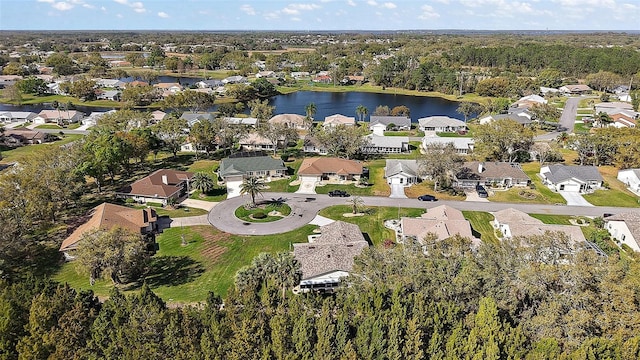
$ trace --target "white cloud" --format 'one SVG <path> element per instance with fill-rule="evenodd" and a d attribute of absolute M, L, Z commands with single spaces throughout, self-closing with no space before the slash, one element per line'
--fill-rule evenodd
<path fill-rule="evenodd" d="M 300 11 L 299 10 L 287 7 L 286 7 L 281 11 L 285 13 L 285 14 L 292 15 L 296 15 L 300 13 Z"/>
<path fill-rule="evenodd" d="M 439 18 L 440 14 L 436 12 L 432 6 L 428 5 L 423 5 L 421 8 L 421 14 L 417 17 L 420 19 L 425 20 Z"/>
<path fill-rule="evenodd" d="M 113 0 L 117 3 L 123 4 L 124 5 L 128 5 L 128 0 Z"/>
<path fill-rule="evenodd" d="M 389 9 L 393 9 L 397 8 L 397 5 L 395 3 L 389 2 L 387 2 L 383 4 L 382 7 Z"/>
<path fill-rule="evenodd" d="M 162 18 L 168 18 L 170 17 L 169 14 L 166 13 L 161 11 L 162 12 L 158 12 L 157 15 Z"/>
<path fill-rule="evenodd" d="M 272 20 L 279 19 L 279 15 L 278 12 L 271 12 L 264 14 L 264 18 L 267 20 Z"/>
<path fill-rule="evenodd" d="M 376 1 L 374 0 L 368 0 L 367 3 L 368 5 L 372 6 L 376 6 L 378 5 Z"/>
<path fill-rule="evenodd" d="M 313 4 L 291 4 L 287 7 L 299 10 L 313 10 L 321 8 L 319 5 Z"/>
<path fill-rule="evenodd" d="M 447 6 L 450 2 L 450 0 L 435 0 L 435 1 L 443 4 L 447 4 Z"/>
<path fill-rule="evenodd" d="M 131 7 L 134 11 L 138 13 L 142 13 L 146 12 L 146 10 L 143 3 L 139 1 L 135 2 L 129 2 L 129 0 L 112 0 L 117 3 Z"/>
<path fill-rule="evenodd" d="M 95 6 L 88 4 L 82 4 L 83 7 L 90 9 L 95 9 Z"/>
<path fill-rule="evenodd" d="M 52 7 L 57 10 L 64 11 L 72 9 L 74 7 L 72 4 L 63 1 L 63 2 L 52 3 Z"/>
<path fill-rule="evenodd" d="M 106 7 L 102 6 L 101 9 L 102 11 L 106 12 L 107 8 L 106 10 Z"/>
<path fill-rule="evenodd" d="M 54 3 L 54 0 L 37 0 L 38 2 L 49 3 Z"/>
<path fill-rule="evenodd" d="M 256 15 L 256 13 L 254 9 L 251 5 L 245 4 L 240 7 L 240 10 L 251 16 Z"/>
<path fill-rule="evenodd" d="M 298 22 L 302 21 L 300 18 L 296 17 L 293 17 L 289 19 L 292 21 Z"/>
<path fill-rule="evenodd" d="M 347 0 L 347 4 L 350 6 L 355 7 L 356 5 L 356 3 L 352 0 Z"/>

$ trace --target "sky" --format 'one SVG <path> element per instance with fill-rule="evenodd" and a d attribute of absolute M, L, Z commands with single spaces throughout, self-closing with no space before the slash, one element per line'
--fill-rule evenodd
<path fill-rule="evenodd" d="M 313 1 L 255 0 L 77 0 L 0 0 L 0 30 L 209 30 L 216 31 L 239 30 L 285 30 L 308 31 L 333 30 L 438 30 L 442 29 L 483 30 L 640 30 L 640 0 L 421 0 L 317 0 Z"/>

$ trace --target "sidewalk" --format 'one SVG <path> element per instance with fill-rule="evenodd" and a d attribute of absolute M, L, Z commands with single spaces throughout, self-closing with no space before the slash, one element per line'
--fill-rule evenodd
<path fill-rule="evenodd" d="M 218 204 L 218 202 L 212 202 L 201 200 L 186 198 L 188 199 L 186 199 L 180 203 L 180 205 L 188 207 L 202 209 L 208 211 L 210 211 L 214 206 Z"/>

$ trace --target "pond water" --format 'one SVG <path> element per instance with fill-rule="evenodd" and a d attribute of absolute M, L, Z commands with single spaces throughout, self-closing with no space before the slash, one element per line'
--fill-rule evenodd
<path fill-rule="evenodd" d="M 293 113 L 304 115 L 307 104 L 312 103 L 316 104 L 317 111 L 314 118 L 321 121 L 327 116 L 338 114 L 357 117 L 356 108 L 360 105 L 366 106 L 370 115 L 378 105 L 385 105 L 390 108 L 403 105 L 409 107 L 412 120 L 414 122 L 423 117 L 438 115 L 442 115 L 463 120 L 463 116 L 456 112 L 458 102 L 435 97 L 428 97 L 404 95 L 368 93 L 358 92 L 337 93 L 304 91 L 301 91 L 289 94 L 276 96 L 270 99 L 270 105 L 275 106 L 274 114 Z M 0 111 L 28 111 L 37 113 L 44 109 L 53 109 L 50 103 L 43 104 L 15 106 L 6 104 L 0 104 Z M 109 107 L 89 107 L 75 104 L 75 109 L 88 114 L 94 111 L 107 111 L 113 109 Z M 215 111 L 217 107 L 213 107 L 209 111 Z"/>

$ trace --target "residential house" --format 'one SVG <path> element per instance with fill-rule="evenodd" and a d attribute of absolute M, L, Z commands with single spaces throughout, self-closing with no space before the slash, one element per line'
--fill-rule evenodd
<path fill-rule="evenodd" d="M 398 184 L 407 187 L 420 182 L 421 178 L 419 175 L 419 167 L 416 160 L 387 159 L 384 170 L 386 180 L 389 185 L 394 185 Z"/>
<path fill-rule="evenodd" d="M 6 146 L 13 147 L 17 147 L 25 145 L 36 144 L 40 144 L 46 142 L 46 134 L 42 132 L 28 129 L 5 129 L 1 134 L 0 138 L 0 142 Z"/>
<path fill-rule="evenodd" d="M 238 75 L 235 76 L 230 76 L 222 80 L 223 83 L 226 84 L 233 84 L 246 83 L 249 81 L 245 77 Z"/>
<path fill-rule="evenodd" d="M 489 115 L 482 118 L 478 121 L 481 125 L 489 123 L 495 121 L 505 119 L 509 119 L 514 121 L 524 126 L 528 126 L 533 122 L 530 113 L 521 112 L 520 113 L 498 114 Z"/>
<path fill-rule="evenodd" d="M 640 251 L 640 213 L 636 212 L 627 212 L 613 215 L 605 218 L 605 227 L 613 238 L 619 243 L 626 245 L 636 252 Z"/>
<path fill-rule="evenodd" d="M 361 151 L 366 154 L 394 154 L 405 153 L 409 151 L 409 137 L 387 136 L 380 136 L 375 134 L 365 135 L 366 143 L 362 146 Z"/>
<path fill-rule="evenodd" d="M 495 229 L 499 230 L 502 238 L 509 238 L 531 236 L 540 236 L 550 232 L 557 232 L 562 233 L 568 236 L 572 244 L 587 242 L 583 233 L 579 226 L 565 225 L 545 224 L 541 221 L 521 211 L 511 208 L 498 211 L 493 214 L 495 219 L 492 223 Z"/>
<path fill-rule="evenodd" d="M 595 113 L 598 114 L 602 112 L 610 115 L 624 111 L 633 112 L 633 108 L 631 104 L 623 102 L 605 102 L 599 103 L 594 105 Z"/>
<path fill-rule="evenodd" d="M 157 214 L 153 208 L 138 209 L 107 203 L 103 203 L 95 207 L 89 212 L 87 221 L 75 229 L 61 244 L 59 251 L 63 252 L 67 260 L 71 260 L 75 258 L 73 253 L 77 248 L 84 235 L 96 230 L 110 230 L 115 227 L 119 227 L 129 231 L 134 234 L 138 234 L 150 238 L 153 242 L 154 234 L 157 230 Z"/>
<path fill-rule="evenodd" d="M 89 116 L 81 120 L 82 125 L 86 125 L 87 127 L 94 126 L 98 123 L 100 118 L 106 114 L 114 113 L 117 111 L 115 110 L 110 110 L 106 112 L 93 112 L 89 114 Z"/>
<path fill-rule="evenodd" d="M 629 190 L 640 196 L 640 169 L 636 168 L 637 169 L 631 169 L 619 170 L 617 177 L 617 179 L 626 185 Z"/>
<path fill-rule="evenodd" d="M 596 166 L 569 166 L 561 164 L 556 164 L 541 167 L 540 174 L 544 184 L 554 191 L 565 191 L 585 193 L 590 192 L 601 187 L 603 182 L 603 179 Z"/>
<path fill-rule="evenodd" d="M 570 85 L 567 85 L 563 86 L 558 89 L 561 93 L 568 95 L 575 95 L 588 94 L 592 92 L 592 90 L 589 86 L 582 84 L 574 84 Z"/>
<path fill-rule="evenodd" d="M 278 145 L 282 145 L 284 141 L 284 137 L 278 140 L 276 144 L 273 144 L 272 141 L 260 135 L 256 132 L 252 132 L 242 137 L 238 142 L 242 149 L 250 151 L 273 151 Z"/>
<path fill-rule="evenodd" d="M 238 125 L 249 126 L 255 128 L 258 126 L 259 122 L 260 121 L 256 118 L 250 117 L 245 118 L 237 117 L 224 117 L 222 120 L 231 125 Z"/>
<path fill-rule="evenodd" d="M 315 181 L 331 181 L 335 182 L 352 181 L 357 181 L 363 175 L 363 168 L 361 163 L 356 161 L 332 157 L 316 157 L 312 158 L 305 158 L 302 163 L 298 171 L 298 175 L 302 180 Z"/>
<path fill-rule="evenodd" d="M 362 84 L 365 82 L 365 77 L 361 75 L 349 75 L 351 76 L 346 76 L 341 80 L 341 84 L 345 85 L 349 85 Z"/>
<path fill-rule="evenodd" d="M 276 77 L 276 73 L 273 71 L 261 71 L 255 74 L 256 79 L 257 78 L 272 78 Z"/>
<path fill-rule="evenodd" d="M 154 88 L 160 89 L 163 93 L 174 94 L 183 90 L 183 86 L 178 83 L 158 83 L 153 85 Z"/>
<path fill-rule="evenodd" d="M 522 187 L 530 185 L 530 179 L 521 168 L 520 164 L 516 163 L 502 162 L 469 161 L 464 163 L 462 167 L 454 177 L 454 186 L 466 188 L 473 188 L 478 185 L 495 187 L 508 188 L 515 186 L 520 186 Z"/>
<path fill-rule="evenodd" d="M 610 114 L 610 117 L 613 122 L 608 126 L 619 128 L 627 127 L 628 128 L 635 128 L 637 125 L 638 120 L 635 118 L 627 115 L 621 112 L 619 112 L 614 114 Z"/>
<path fill-rule="evenodd" d="M 99 100 L 103 100 L 120 101 L 121 97 L 121 91 L 117 90 L 99 90 L 97 95 L 97 99 Z"/>
<path fill-rule="evenodd" d="M 180 146 L 180 152 L 199 153 L 206 153 L 206 150 L 200 149 L 193 143 L 188 141 L 189 142 L 186 142 Z"/>
<path fill-rule="evenodd" d="M 323 127 L 327 128 L 328 127 L 336 127 L 340 125 L 349 126 L 355 126 L 356 124 L 355 117 L 349 117 L 339 114 L 335 114 L 330 116 L 325 117 L 323 124 Z"/>
<path fill-rule="evenodd" d="M 50 94 L 62 95 L 66 95 L 66 93 L 64 93 L 60 87 L 60 82 L 52 82 L 54 83 L 50 83 L 46 84 L 47 88 L 47 92 Z"/>
<path fill-rule="evenodd" d="M 340 283 L 340 279 L 348 276 L 353 267 L 355 257 L 361 254 L 361 252 L 369 246 L 362 233 L 357 225 L 340 221 L 336 221 L 320 227 L 320 235 L 312 236 L 309 243 L 293 243 L 294 258 L 301 264 L 302 278 L 300 283 L 293 291 L 298 292 L 307 292 L 311 291 L 332 292 Z"/>
<path fill-rule="evenodd" d="M 316 75 L 313 79 L 312 81 L 315 82 L 319 83 L 330 84 L 332 81 L 332 77 L 328 75 Z"/>
<path fill-rule="evenodd" d="M 152 119 L 150 120 L 154 123 L 160 122 L 162 120 L 166 118 L 167 115 L 168 114 L 160 110 L 156 110 L 151 113 Z"/>
<path fill-rule="evenodd" d="M 297 114 L 278 114 L 269 119 L 268 122 L 270 124 L 280 124 L 284 125 L 288 128 L 292 128 L 298 130 L 306 130 L 309 128 L 308 123 L 305 116 Z"/>
<path fill-rule="evenodd" d="M 126 187 L 116 193 L 117 196 L 123 198 L 130 198 L 139 203 L 156 202 L 160 202 L 165 205 L 172 199 L 177 200 L 187 194 L 189 190 L 189 184 L 194 175 L 192 172 L 181 171 L 168 169 L 160 169 Z"/>
<path fill-rule="evenodd" d="M 38 115 L 32 112 L 14 111 L 10 111 L 6 112 L 0 112 L 0 123 L 18 123 L 31 122 Z"/>
<path fill-rule="evenodd" d="M 417 218 L 403 217 L 400 220 L 400 230 L 398 234 L 398 242 L 404 242 L 408 239 L 412 239 L 424 245 L 424 239 L 430 235 L 434 235 L 436 240 L 444 240 L 457 235 L 471 239 L 475 245 L 479 245 L 479 239 L 474 238 L 469 221 L 465 219 L 461 211 L 446 205 L 442 205 L 426 210 L 428 211 Z"/>
<path fill-rule="evenodd" d="M 427 149 L 428 146 L 434 144 L 447 144 L 452 143 L 457 153 L 462 155 L 466 155 L 472 152 L 474 147 L 474 139 L 467 137 L 441 137 L 430 135 L 425 135 L 422 140 L 421 144 L 422 150 Z"/>
<path fill-rule="evenodd" d="M 379 124 L 384 125 L 385 130 L 387 129 L 395 131 L 404 130 L 402 131 L 407 131 L 411 129 L 411 118 L 406 116 L 383 116 L 371 115 L 369 123 L 369 129 L 373 131 L 373 127 Z"/>
<path fill-rule="evenodd" d="M 59 125 L 75 123 L 79 122 L 84 116 L 84 114 L 78 111 L 74 110 L 61 110 L 43 110 L 33 119 L 33 123 L 36 124 L 55 123 Z"/>
<path fill-rule="evenodd" d="M 147 86 L 151 85 L 147 82 L 138 80 L 135 80 L 128 83 L 125 83 L 125 88 L 139 86 Z"/>
<path fill-rule="evenodd" d="M 449 133 L 456 132 L 465 132 L 467 129 L 466 123 L 460 120 L 451 118 L 446 116 L 432 116 L 418 119 L 419 127 L 421 131 L 428 132 L 445 132 Z"/>
<path fill-rule="evenodd" d="M 290 75 L 293 78 L 297 80 L 298 80 L 302 78 L 306 78 L 310 77 L 310 73 L 308 72 L 291 72 Z"/>
<path fill-rule="evenodd" d="M 321 155 L 326 155 L 328 154 L 328 150 L 323 145 L 318 142 L 316 138 L 310 135 L 306 135 L 304 138 L 303 143 L 303 151 L 306 153 L 313 153 Z"/>
<path fill-rule="evenodd" d="M 117 79 L 95 79 L 96 85 L 101 88 L 111 88 L 118 89 L 123 88 L 125 87 L 125 83 Z"/>
<path fill-rule="evenodd" d="M 287 176 L 287 168 L 282 160 L 267 156 L 261 153 L 237 153 L 227 158 L 221 160 L 218 172 L 219 177 L 226 183 L 227 189 L 227 198 L 231 198 L 239 196 L 242 183 L 247 177 L 256 177 L 264 180 L 269 181 Z"/>
<path fill-rule="evenodd" d="M 221 86 L 224 86 L 224 82 L 220 80 L 214 79 L 210 79 L 212 80 L 203 80 L 196 83 L 196 86 L 201 89 L 209 88 L 210 89 L 215 89 Z"/>
<path fill-rule="evenodd" d="M 183 119 L 187 121 L 189 128 L 193 126 L 196 123 L 202 121 L 212 121 L 215 119 L 213 115 L 214 114 L 203 112 L 185 112 L 181 115 L 180 119 Z"/>
<path fill-rule="evenodd" d="M 22 79 L 24 77 L 17 75 L 0 75 L 0 89 L 3 89 L 13 85 L 18 81 Z"/>
<path fill-rule="evenodd" d="M 512 104 L 511 103 L 510 108 L 529 109 L 533 106 L 537 104 L 545 104 L 549 101 L 547 100 L 541 96 L 533 94 L 533 95 L 524 96 Z"/>
<path fill-rule="evenodd" d="M 543 95 L 541 96 L 554 95 L 560 92 L 559 91 L 559 90 L 555 88 L 545 87 L 540 87 L 540 93 Z"/>

